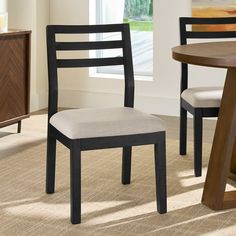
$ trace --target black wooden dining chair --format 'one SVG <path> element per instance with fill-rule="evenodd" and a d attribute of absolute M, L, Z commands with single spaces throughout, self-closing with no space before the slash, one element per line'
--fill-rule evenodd
<path fill-rule="evenodd" d="M 56 139 L 70 149 L 70 166 L 71 212 L 71 223 L 76 224 L 81 222 L 81 151 L 109 148 L 123 147 L 122 168 L 122 184 L 130 184 L 131 168 L 131 154 L 132 146 L 139 145 L 154 144 L 157 204 L 157 209 L 159 213 L 166 213 L 167 209 L 166 196 L 166 162 L 165 139 L 165 128 L 162 121 L 158 117 L 146 114 L 133 108 L 134 104 L 134 79 L 129 24 L 115 24 L 111 25 L 51 25 L 47 26 L 47 41 L 48 63 L 49 87 L 48 122 L 47 153 L 46 182 L 46 193 L 54 193 L 55 183 Z M 124 97 L 124 107 L 74 109 L 58 111 L 58 69 L 67 68 L 109 66 L 111 65 L 123 65 L 124 71 L 124 82 L 125 86 Z M 115 49 L 120 48 L 124 54 L 120 57 L 96 58 L 59 59 L 57 52 L 61 51 Z M 56 40 L 56 35 L 64 34 L 68 35 L 77 34 L 111 33 L 114 32 L 121 34 L 121 40 L 101 41 L 62 42 Z"/>
<path fill-rule="evenodd" d="M 223 87 L 198 87 L 188 88 L 188 65 L 182 62 L 181 66 L 181 70 L 180 113 L 180 155 L 186 155 L 187 126 L 187 111 L 193 115 L 194 146 L 194 166 L 195 176 L 201 176 L 202 172 L 202 123 L 204 117 L 217 117 L 218 115 L 223 89 Z M 224 24 L 232 27 L 232 24 L 236 24 L 236 17 L 216 18 L 204 18 L 184 17 L 180 17 L 180 37 L 181 45 L 185 45 L 189 39 L 211 39 L 236 38 L 236 31 L 209 31 L 201 30 L 201 27 L 211 26 L 215 25 L 221 26 Z M 200 30 L 194 31 L 188 29 L 188 25 L 195 25 L 195 29 L 200 27 Z"/>

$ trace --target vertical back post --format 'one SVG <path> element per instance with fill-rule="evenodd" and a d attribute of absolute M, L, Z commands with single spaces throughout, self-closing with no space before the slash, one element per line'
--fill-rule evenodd
<path fill-rule="evenodd" d="M 48 58 L 48 81 L 49 87 L 48 106 L 48 120 L 49 120 L 51 116 L 57 112 L 58 106 L 58 80 L 56 56 L 56 39 L 55 32 L 53 26 L 47 26 L 47 32 L 46 30 L 47 36 L 47 46 L 48 54 L 47 52 Z"/>
<path fill-rule="evenodd" d="M 134 105 L 134 77 L 133 66 L 132 53 L 131 44 L 130 33 L 130 29 L 128 24 L 124 24 L 124 29 L 122 33 L 122 38 L 124 42 L 123 52 L 124 62 L 124 68 L 125 82 L 125 86 L 124 105 L 126 107 L 133 107 Z"/>

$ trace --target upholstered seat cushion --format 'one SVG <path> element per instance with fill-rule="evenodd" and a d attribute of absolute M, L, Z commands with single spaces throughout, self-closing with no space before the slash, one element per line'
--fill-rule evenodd
<path fill-rule="evenodd" d="M 116 108 L 80 109 L 65 110 L 57 113 L 53 115 L 50 119 L 50 124 L 54 126 L 58 130 L 66 136 L 71 139 L 114 136 L 147 133 L 157 132 L 166 130 L 162 121 L 158 117 L 144 113 L 133 108 L 121 107 Z"/>
<path fill-rule="evenodd" d="M 223 91 L 223 88 L 221 87 L 196 87 L 194 88 L 189 88 L 183 91 L 181 95 L 182 99 L 183 99 L 188 102 L 188 103 L 194 107 L 216 107 L 220 107 L 221 100 Z"/>

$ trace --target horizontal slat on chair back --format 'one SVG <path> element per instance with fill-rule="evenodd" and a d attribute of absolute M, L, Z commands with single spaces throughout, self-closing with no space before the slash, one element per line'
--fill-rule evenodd
<path fill-rule="evenodd" d="M 90 42 L 56 42 L 56 50 L 92 50 L 105 49 L 109 49 L 122 48 L 123 46 L 123 42 L 120 40 L 116 40 L 118 41 L 112 41 Z"/>
<path fill-rule="evenodd" d="M 57 62 L 57 67 L 60 68 L 65 68 L 82 67 L 92 67 L 105 66 L 116 65 L 120 65 L 124 64 L 124 60 L 123 57 L 114 57 L 110 58 L 97 58 L 79 59 L 58 59 Z"/>
<path fill-rule="evenodd" d="M 79 31 L 79 34 L 98 33 L 102 33 L 117 32 L 122 32 L 123 30 L 124 29 L 122 24 L 110 24 L 108 25 L 89 25 L 89 27 L 86 25 L 54 25 L 53 28 L 53 32 L 57 34 L 78 34 Z"/>
<path fill-rule="evenodd" d="M 208 18 L 192 17 L 181 17 L 180 20 L 186 24 L 235 24 L 236 22 L 236 17 L 222 17 Z"/>
<path fill-rule="evenodd" d="M 203 38 L 232 38 L 236 37 L 236 31 L 231 31 L 219 32 L 215 31 L 211 32 L 200 31 L 194 32 L 194 31 L 192 32 L 186 32 L 185 36 L 187 37 L 185 38 L 200 38 L 198 39 Z"/>

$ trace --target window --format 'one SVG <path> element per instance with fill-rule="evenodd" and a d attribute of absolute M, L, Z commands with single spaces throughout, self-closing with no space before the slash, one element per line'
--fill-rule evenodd
<path fill-rule="evenodd" d="M 130 24 L 133 57 L 134 69 L 135 76 L 141 76 L 149 80 L 151 79 L 153 72 L 153 0 L 114 0 L 116 1 L 108 0 L 95 0 L 96 8 L 96 23 L 100 24 L 111 23 L 119 23 L 126 22 Z M 96 73 L 111 74 L 119 74 L 123 73 L 122 67 L 116 66 L 110 67 L 98 67 Z M 118 50 L 105 50 L 97 52 L 97 57 L 102 57 L 111 56 L 117 56 L 122 55 L 122 52 Z M 120 36 L 115 34 L 104 34 L 102 35 L 97 35 L 97 39 L 101 39 L 106 40 L 106 38 L 111 37 L 115 40 L 120 39 Z"/>

